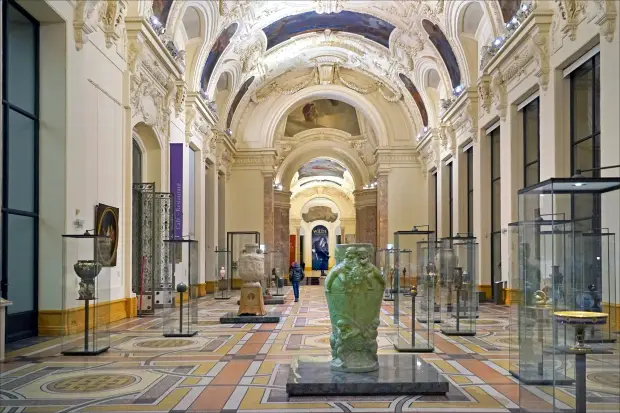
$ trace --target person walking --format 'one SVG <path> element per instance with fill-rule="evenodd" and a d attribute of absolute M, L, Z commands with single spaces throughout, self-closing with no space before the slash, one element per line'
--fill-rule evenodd
<path fill-rule="evenodd" d="M 289 274 L 289 280 L 293 287 L 293 289 L 295 300 L 293 301 L 298 302 L 299 300 L 299 286 L 300 282 L 304 279 L 305 275 L 303 270 L 297 262 L 294 262 L 291 267 Z"/>

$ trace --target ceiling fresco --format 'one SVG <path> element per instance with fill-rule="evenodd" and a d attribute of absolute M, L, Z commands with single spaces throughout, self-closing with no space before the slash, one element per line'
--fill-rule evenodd
<path fill-rule="evenodd" d="M 420 112 L 424 126 L 428 126 L 428 115 L 423 101 L 421 96 L 419 92 L 413 83 L 408 77 L 401 73 L 399 76 L 401 80 L 404 84 L 406 89 L 408 90 L 416 104 Z"/>
<path fill-rule="evenodd" d="M 174 0 L 153 0 L 152 7 L 153 15 L 157 17 L 161 23 L 165 26 L 172 6 Z"/>
<path fill-rule="evenodd" d="M 299 179 L 311 177 L 320 177 L 318 176 L 327 177 L 325 176 L 331 177 L 344 178 L 345 167 L 338 162 L 328 158 L 315 158 L 302 166 L 299 170 Z"/>
<path fill-rule="evenodd" d="M 521 0 L 498 0 L 502 14 L 503 19 L 506 24 L 511 19 L 517 12 L 520 6 Z"/>
<path fill-rule="evenodd" d="M 309 33 L 322 31 L 326 29 L 348 32 L 364 36 L 368 39 L 389 48 L 389 37 L 395 26 L 381 19 L 367 14 L 348 11 L 343 11 L 339 13 L 325 14 L 319 14 L 313 11 L 285 17 L 271 24 L 263 29 L 268 40 L 267 49 L 269 49 L 288 40 L 294 36 Z"/>
<path fill-rule="evenodd" d="M 256 77 L 252 76 L 246 80 L 237 93 L 233 101 L 227 117 L 227 128 L 230 128 L 235 111 L 241 100 L 251 85 L 255 78 Z"/>
<path fill-rule="evenodd" d="M 293 136 L 308 129 L 321 128 L 331 128 L 344 131 L 356 136 L 360 134 L 360 129 L 356 109 L 352 106 L 337 100 L 320 99 L 312 102 L 301 105 L 291 112 L 288 116 L 285 131 L 285 136 Z"/>
<path fill-rule="evenodd" d="M 207 88 L 208 83 L 217 63 L 227 47 L 230 43 L 231 38 L 233 37 L 237 29 L 238 25 L 237 23 L 233 23 L 224 30 L 219 36 L 212 47 L 204 66 L 201 79 L 201 84 L 203 89 Z"/>
<path fill-rule="evenodd" d="M 461 75 L 457 60 L 449 42 L 439 27 L 439 26 L 425 19 L 422 23 L 425 30 L 429 35 L 429 39 L 437 49 L 445 64 L 449 74 L 453 88 L 461 84 Z"/>

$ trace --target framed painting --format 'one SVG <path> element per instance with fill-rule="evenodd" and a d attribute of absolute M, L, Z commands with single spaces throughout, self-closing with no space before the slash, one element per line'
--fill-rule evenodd
<path fill-rule="evenodd" d="M 109 241 L 99 243 L 99 257 L 103 266 L 110 267 L 116 266 L 118 244 L 119 224 L 119 208 L 99 203 L 95 208 L 95 224 L 96 222 L 95 231 L 97 235 L 103 235 L 108 237 Z"/>

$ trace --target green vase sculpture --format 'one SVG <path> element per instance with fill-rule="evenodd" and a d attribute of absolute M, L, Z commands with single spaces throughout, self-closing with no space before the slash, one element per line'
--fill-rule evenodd
<path fill-rule="evenodd" d="M 349 372 L 367 372 L 379 370 L 377 354 L 378 347 L 376 339 L 378 334 L 379 318 L 385 282 L 377 268 L 370 261 L 374 250 L 372 244 L 342 244 L 335 247 L 336 264 L 330 271 L 325 282 L 325 290 L 332 328 L 330 343 L 332 351 L 331 367 L 335 370 Z"/>

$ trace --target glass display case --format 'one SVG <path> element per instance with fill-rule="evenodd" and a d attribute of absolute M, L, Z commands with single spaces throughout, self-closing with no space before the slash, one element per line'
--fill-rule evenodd
<path fill-rule="evenodd" d="M 392 248 L 377 249 L 375 253 L 376 257 L 376 265 L 379 269 L 385 281 L 384 301 L 394 301 L 395 293 L 395 277 L 393 264 L 394 260 L 394 249 Z"/>
<path fill-rule="evenodd" d="M 215 271 L 215 279 L 214 298 L 218 300 L 226 300 L 231 298 L 232 274 L 230 266 L 231 260 L 229 256 L 231 252 L 227 249 L 220 249 L 216 247 L 215 253 L 217 265 Z"/>
<path fill-rule="evenodd" d="M 445 288 L 442 287 L 441 309 L 442 317 L 441 333 L 447 335 L 472 336 L 476 334 L 476 322 L 478 307 L 478 297 L 475 284 L 477 271 L 477 246 L 476 237 L 458 234 L 453 237 L 441 238 L 441 248 L 439 252 L 440 271 L 445 277 Z"/>
<path fill-rule="evenodd" d="M 413 282 L 418 288 L 418 297 L 416 301 L 416 317 L 419 323 L 425 323 L 429 320 L 434 323 L 441 323 L 441 312 L 440 308 L 441 296 L 440 279 L 438 266 L 436 261 L 436 257 L 441 247 L 441 242 L 434 240 L 428 241 L 418 241 L 416 249 L 416 256 L 417 262 L 416 271 Z"/>
<path fill-rule="evenodd" d="M 227 232 L 227 245 L 226 249 L 229 251 L 227 258 L 228 263 L 227 265 L 230 270 L 231 285 L 231 289 L 240 289 L 243 282 L 242 281 L 239 275 L 238 261 L 247 244 L 255 244 L 260 245 L 260 232 L 248 231 L 246 232 Z"/>
<path fill-rule="evenodd" d="M 409 278 L 418 281 L 419 277 L 416 267 L 414 275 L 411 266 L 413 251 L 417 252 L 416 245 L 419 241 L 427 242 L 435 236 L 433 231 L 414 229 L 410 231 L 398 231 L 394 233 L 393 264 L 394 272 L 394 314 L 393 319 L 397 329 L 396 336 L 393 340 L 395 348 L 400 352 L 430 352 L 434 351 L 433 342 L 433 335 L 434 325 L 432 316 L 426 323 L 420 323 L 416 318 L 416 312 L 422 305 L 429 309 L 434 307 L 428 300 L 433 300 L 433 295 L 428 293 L 425 277 L 422 283 L 413 285 L 405 281 Z"/>
<path fill-rule="evenodd" d="M 62 337 L 61 342 L 61 351 L 63 355 L 91 356 L 100 354 L 108 350 L 110 346 L 110 337 L 109 326 L 111 319 L 111 282 L 109 258 L 110 254 L 113 250 L 112 239 L 106 236 L 92 235 L 88 231 L 84 234 L 62 235 L 63 267 L 61 283 L 62 287 L 62 312 L 61 325 L 57 327 Z"/>
<path fill-rule="evenodd" d="M 615 261 L 609 253 L 614 238 L 610 231 L 599 229 L 612 222 L 618 225 L 617 195 L 620 189 L 620 178 L 579 178 L 552 178 L 519 191 L 519 265 L 521 294 L 518 318 L 518 370 L 511 372 L 520 378 L 520 406 L 525 411 L 582 412 L 589 411 L 617 411 L 620 400 L 616 377 L 620 376 L 620 358 L 616 344 L 605 342 L 610 327 L 609 314 L 603 311 L 605 300 L 615 300 L 615 292 L 608 292 L 610 281 L 606 279 L 610 271 L 615 271 Z M 532 386 L 549 396 L 543 399 L 531 397 Z"/>
<path fill-rule="evenodd" d="M 163 336 L 168 337 L 189 337 L 197 334 L 196 326 L 198 315 L 197 301 L 199 294 L 198 290 L 199 284 L 199 269 L 198 260 L 199 254 L 198 241 L 189 239 L 172 239 L 166 241 L 169 251 L 169 270 L 173 277 L 173 286 L 168 292 L 173 299 L 163 307 Z"/>
<path fill-rule="evenodd" d="M 285 256 L 283 252 L 278 250 L 269 250 L 265 252 L 265 268 L 269 273 L 264 281 L 266 284 L 268 293 L 273 296 L 284 296 L 284 288 L 285 279 L 288 279 L 288 263 L 285 262 Z"/>

